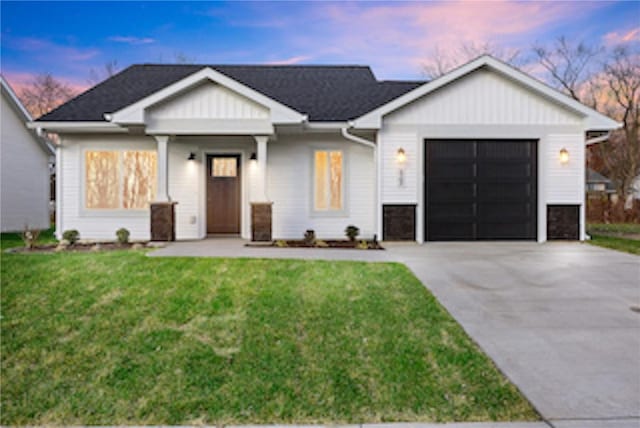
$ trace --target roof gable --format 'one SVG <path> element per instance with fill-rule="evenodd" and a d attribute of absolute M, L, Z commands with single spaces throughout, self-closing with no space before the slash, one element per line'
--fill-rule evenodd
<path fill-rule="evenodd" d="M 299 123 L 306 119 L 304 115 L 228 77 L 213 69 L 206 67 L 128 106 L 109 115 L 112 122 L 120 124 L 143 124 L 145 120 L 145 110 L 193 89 L 204 82 L 210 81 L 224 87 L 269 110 L 272 122 L 277 123 Z"/>
<path fill-rule="evenodd" d="M 487 68 L 503 76 L 537 94 L 548 99 L 569 110 L 573 111 L 586 119 L 587 129 L 615 129 L 621 126 L 617 122 L 569 97 L 526 74 L 488 55 L 484 55 L 455 69 L 450 72 L 407 93 L 365 114 L 354 121 L 354 126 L 358 128 L 371 129 L 380 129 L 383 116 L 395 111 L 408 104 L 449 84 L 454 84 L 463 77 L 483 68 Z"/>

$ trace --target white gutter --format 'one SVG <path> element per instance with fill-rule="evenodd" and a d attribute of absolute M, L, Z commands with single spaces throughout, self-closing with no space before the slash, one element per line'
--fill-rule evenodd
<path fill-rule="evenodd" d="M 357 136 L 349 133 L 347 127 L 342 127 L 341 130 L 342 136 L 349 140 L 353 141 L 371 148 L 375 151 L 377 146 L 373 142 Z M 349 126 L 353 128 L 353 123 L 349 121 Z"/>
<path fill-rule="evenodd" d="M 606 134 L 601 136 L 592 138 L 585 141 L 585 145 L 590 145 L 606 141 L 610 138 L 611 131 L 608 131 Z"/>

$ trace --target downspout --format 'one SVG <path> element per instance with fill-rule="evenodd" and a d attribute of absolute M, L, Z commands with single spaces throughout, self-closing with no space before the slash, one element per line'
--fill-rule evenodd
<path fill-rule="evenodd" d="M 371 141 L 368 140 L 349 133 L 347 127 L 343 127 L 341 131 L 342 136 L 347 139 L 370 148 L 373 150 L 374 170 L 374 180 L 376 184 L 374 199 L 374 235 L 376 235 L 379 229 L 380 215 L 380 211 L 378 206 L 380 200 L 379 163 L 377 145 Z M 349 128 L 353 128 L 353 122 L 348 121 Z M 382 239 L 381 235 L 378 239 Z"/>

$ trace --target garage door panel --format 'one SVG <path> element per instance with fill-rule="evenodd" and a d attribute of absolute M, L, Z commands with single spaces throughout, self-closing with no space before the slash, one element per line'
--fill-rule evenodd
<path fill-rule="evenodd" d="M 478 177 L 487 178 L 497 178 L 499 179 L 514 178 L 522 179 L 522 177 L 531 177 L 531 163 L 528 161 L 515 161 L 511 162 L 480 162 L 477 166 L 477 173 Z"/>
<path fill-rule="evenodd" d="M 511 223 L 503 221 L 502 222 L 490 223 L 480 223 L 477 227 L 477 240 L 488 240 L 523 239 L 522 236 L 526 236 L 532 232 L 529 226 L 520 222 L 516 223 Z"/>
<path fill-rule="evenodd" d="M 477 184 L 477 195 L 480 203 L 490 202 L 498 202 L 502 201 L 506 202 L 511 201 L 529 200 L 531 196 L 531 187 L 529 183 L 520 182 L 514 183 L 483 183 L 481 182 Z"/>
<path fill-rule="evenodd" d="M 425 142 L 425 239 L 430 240 L 527 239 L 536 239 L 537 179 L 537 147 L 535 141 L 513 140 L 433 140 Z"/>
<path fill-rule="evenodd" d="M 436 145 L 430 148 L 431 152 L 430 154 L 432 159 L 442 160 L 443 159 L 463 159 L 468 161 L 475 153 L 475 143 L 463 140 L 452 140 L 454 144 L 446 145 Z"/>
<path fill-rule="evenodd" d="M 475 234 L 475 224 L 471 222 L 458 222 L 450 221 L 448 222 L 438 222 L 434 223 L 434 229 L 431 240 L 445 241 L 462 240 L 468 240 L 468 236 Z"/>
<path fill-rule="evenodd" d="M 476 184 L 471 182 L 440 182 L 438 183 L 432 183 L 429 190 L 431 200 L 435 202 L 444 201 L 465 201 L 475 197 L 476 189 Z"/>
<path fill-rule="evenodd" d="M 483 204 L 478 208 L 477 216 L 480 222 L 487 223 L 518 221 L 522 222 L 523 219 L 531 220 L 530 215 L 532 207 L 530 203 L 524 202 L 526 203 L 509 203 Z"/>
<path fill-rule="evenodd" d="M 454 180 L 474 179 L 475 174 L 475 164 L 468 162 L 446 162 L 439 162 L 433 165 L 431 173 L 432 182 L 455 179 Z"/>

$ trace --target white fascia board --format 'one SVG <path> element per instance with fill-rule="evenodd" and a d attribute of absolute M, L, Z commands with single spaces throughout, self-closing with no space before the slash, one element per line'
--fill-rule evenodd
<path fill-rule="evenodd" d="M 587 129 L 595 129 L 608 130 L 620 128 L 620 124 L 606 116 L 588 107 L 566 95 L 552 88 L 519 70 L 488 55 L 484 55 L 467 63 L 417 88 L 362 116 L 354 121 L 354 127 L 365 129 L 377 129 L 381 127 L 382 117 L 387 114 L 474 71 L 483 67 L 487 67 L 505 76 L 527 88 L 575 112 L 586 119 Z"/>
<path fill-rule="evenodd" d="M 27 127 L 30 129 L 41 129 L 55 133 L 127 133 L 128 130 L 112 123 L 104 122 L 72 122 L 40 121 L 32 121 L 27 123 Z"/>
<path fill-rule="evenodd" d="M 0 80 L 3 91 L 8 95 L 11 102 L 13 104 L 23 117 L 24 121 L 29 122 L 33 120 L 30 114 L 23 105 L 20 101 L 15 93 L 4 77 L 0 75 Z"/>
<path fill-rule="evenodd" d="M 157 104 L 178 94 L 204 81 L 208 80 L 221 85 L 246 97 L 268 108 L 271 113 L 271 121 L 275 124 L 302 123 L 306 116 L 238 82 L 211 68 L 206 67 L 122 109 L 111 114 L 112 123 L 129 124 L 144 124 L 145 109 Z"/>

